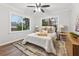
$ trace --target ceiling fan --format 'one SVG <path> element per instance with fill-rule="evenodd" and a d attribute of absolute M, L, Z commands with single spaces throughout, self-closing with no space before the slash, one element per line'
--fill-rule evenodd
<path fill-rule="evenodd" d="M 34 13 L 38 11 L 40 11 L 44 13 L 45 11 L 42 9 L 45 8 L 50 7 L 50 5 L 41 5 L 41 3 L 35 3 L 35 6 L 26 6 L 29 7 L 34 7 L 35 9 L 33 11 Z"/>

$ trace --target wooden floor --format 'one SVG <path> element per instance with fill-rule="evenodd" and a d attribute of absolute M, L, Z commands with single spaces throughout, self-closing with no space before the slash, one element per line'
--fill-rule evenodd
<path fill-rule="evenodd" d="M 0 47 L 0 56 L 25 56 L 25 54 L 21 51 L 11 44 L 10 44 Z"/>

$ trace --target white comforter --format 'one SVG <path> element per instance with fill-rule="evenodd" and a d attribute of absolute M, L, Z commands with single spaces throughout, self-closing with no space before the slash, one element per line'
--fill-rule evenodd
<path fill-rule="evenodd" d="M 56 33 L 48 34 L 48 36 L 39 36 L 35 33 L 31 33 L 33 34 L 30 34 L 24 39 L 22 43 L 25 44 L 27 42 L 29 42 L 39 46 L 44 48 L 46 51 L 50 53 L 50 52 L 56 54 L 56 51 L 53 44 L 53 40 L 57 39 L 56 38 Z"/>

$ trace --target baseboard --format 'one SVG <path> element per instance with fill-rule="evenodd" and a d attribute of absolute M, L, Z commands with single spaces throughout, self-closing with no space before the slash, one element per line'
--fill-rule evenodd
<path fill-rule="evenodd" d="M 24 40 L 22 39 L 17 39 L 15 40 L 3 43 L 0 44 L 0 46 L 2 46 L 13 43 L 14 42 L 21 40 Z"/>

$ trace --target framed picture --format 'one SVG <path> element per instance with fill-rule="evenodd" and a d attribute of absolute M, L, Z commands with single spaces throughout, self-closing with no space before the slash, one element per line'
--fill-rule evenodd
<path fill-rule="evenodd" d="M 78 32 L 79 32 L 79 16 L 77 16 L 76 22 L 75 31 Z"/>

